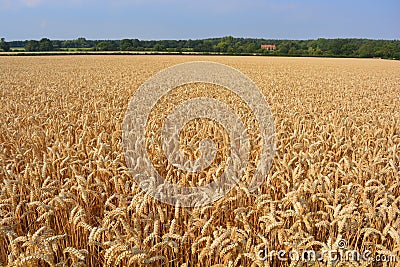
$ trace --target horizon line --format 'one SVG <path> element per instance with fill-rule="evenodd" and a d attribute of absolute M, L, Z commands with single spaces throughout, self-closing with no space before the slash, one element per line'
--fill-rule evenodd
<path fill-rule="evenodd" d="M 243 37 L 228 35 L 217 37 L 193 38 L 181 38 L 173 39 L 175 38 L 166 39 L 160 38 L 162 39 L 141 39 L 137 37 L 110 38 L 89 38 L 81 36 L 74 38 L 68 38 L 64 39 L 60 38 L 50 38 L 45 36 L 35 39 L 19 39 L 7 40 L 5 36 L 4 39 L 8 42 L 22 41 L 39 40 L 46 38 L 53 41 L 61 41 L 76 40 L 80 38 L 84 38 L 85 40 L 96 41 L 115 41 L 127 39 L 137 39 L 141 41 L 179 41 L 198 40 L 217 39 L 221 39 L 227 37 L 232 37 L 236 39 L 246 39 L 265 40 L 269 40 L 286 41 L 290 40 L 301 41 L 313 40 L 324 39 L 332 40 L 337 39 L 359 39 L 366 40 L 399 41 L 400 39 L 395 38 L 391 39 L 376 38 L 364 37 L 327 37 L 305 38 L 276 38 L 254 37 Z"/>

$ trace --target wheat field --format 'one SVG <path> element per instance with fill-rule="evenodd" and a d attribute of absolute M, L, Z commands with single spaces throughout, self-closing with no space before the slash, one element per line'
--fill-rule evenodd
<path fill-rule="evenodd" d="M 375 59 L 329 59 L 307 58 L 185 56 L 90 56 L 0 57 L 0 266 L 352 266 L 396 266 L 400 261 L 400 62 Z M 158 71 L 175 64 L 198 60 L 219 62 L 236 68 L 251 78 L 264 94 L 274 116 L 276 132 L 276 154 L 268 176 L 258 191 L 250 192 L 243 186 L 237 186 L 223 199 L 202 208 L 178 208 L 158 202 L 140 189 L 126 166 L 122 145 L 122 124 L 129 100 L 140 85 Z M 259 256 L 259 250 L 337 250 L 342 239 L 347 242 L 345 250 L 369 250 L 374 254 L 397 258 L 397 262 L 376 263 L 335 261 L 324 255 L 318 263 L 293 260 L 281 261 L 274 257 L 264 262 Z M 194 123 L 186 127 L 181 139 L 200 139 L 206 135 L 196 135 L 200 128 Z M 221 159 L 224 153 L 224 137 L 214 124 L 205 122 L 221 146 Z M 179 183 L 179 175 L 161 164 L 167 179 Z M 187 156 L 195 158 L 198 151 L 187 151 Z M 156 159 L 159 153 L 156 149 L 152 155 Z"/>

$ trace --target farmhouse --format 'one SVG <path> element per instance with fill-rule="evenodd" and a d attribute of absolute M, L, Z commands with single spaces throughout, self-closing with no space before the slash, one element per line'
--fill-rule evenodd
<path fill-rule="evenodd" d="M 276 50 L 276 45 L 266 44 L 262 44 L 261 47 L 261 49 L 270 50 Z"/>

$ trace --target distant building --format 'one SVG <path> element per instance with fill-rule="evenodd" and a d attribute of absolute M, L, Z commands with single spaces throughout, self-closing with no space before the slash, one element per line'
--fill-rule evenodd
<path fill-rule="evenodd" d="M 276 45 L 264 44 L 262 44 L 261 47 L 261 49 L 270 50 L 276 50 Z"/>

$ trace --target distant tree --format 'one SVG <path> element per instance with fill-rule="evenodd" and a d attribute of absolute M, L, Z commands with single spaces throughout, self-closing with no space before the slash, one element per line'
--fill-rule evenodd
<path fill-rule="evenodd" d="M 27 41 L 24 47 L 25 49 L 25 51 L 31 52 L 40 51 L 39 41 L 34 40 L 30 40 L 28 41 Z"/>
<path fill-rule="evenodd" d="M 88 48 L 89 46 L 89 45 L 86 39 L 82 37 L 81 37 L 76 40 L 75 41 L 77 48 Z"/>
<path fill-rule="evenodd" d="M 315 49 L 314 51 L 313 47 L 309 46 L 307 51 L 308 55 L 314 55 Z"/>
<path fill-rule="evenodd" d="M 320 56 L 321 54 L 322 56 L 322 51 L 320 47 L 317 47 L 314 51 L 314 55 Z"/>
<path fill-rule="evenodd" d="M 297 55 L 298 53 L 298 51 L 293 47 L 291 47 L 288 52 L 289 55 Z"/>
<path fill-rule="evenodd" d="M 0 40 L 0 50 L 5 51 L 3 52 L 8 52 L 10 50 L 10 46 L 9 45 L 5 40 L 6 39 L 2 38 Z"/>
<path fill-rule="evenodd" d="M 165 46 L 159 43 L 156 43 L 153 48 L 154 51 L 165 51 Z"/>
<path fill-rule="evenodd" d="M 378 55 L 384 58 L 395 58 L 396 50 L 395 44 L 393 43 L 385 43 L 387 44 L 383 45 L 381 49 L 376 52 Z"/>
<path fill-rule="evenodd" d="M 108 43 L 103 41 L 99 42 L 96 46 L 96 50 L 99 51 L 104 51 L 108 49 Z"/>
<path fill-rule="evenodd" d="M 116 46 L 113 42 L 109 41 L 100 41 L 100 42 L 96 44 L 96 48 L 94 48 L 98 51 L 113 51 L 117 50 L 116 47 Z"/>
<path fill-rule="evenodd" d="M 217 52 L 226 52 L 228 48 L 228 44 L 226 42 L 222 41 L 220 41 L 216 46 Z"/>
<path fill-rule="evenodd" d="M 258 48 L 255 43 L 251 42 L 249 43 L 247 43 L 245 50 L 248 53 L 255 53 Z"/>
<path fill-rule="evenodd" d="M 290 47 L 289 48 L 290 41 L 286 40 L 282 41 L 277 45 L 278 49 L 278 54 L 283 55 L 287 55 L 289 51 Z"/>
<path fill-rule="evenodd" d="M 42 51 L 53 51 L 54 49 L 52 42 L 47 38 L 42 38 L 39 43 L 39 50 Z"/>
<path fill-rule="evenodd" d="M 132 40 L 128 39 L 124 39 L 122 40 L 121 41 L 120 46 L 120 50 L 125 51 L 133 50 L 134 49 Z"/>
<path fill-rule="evenodd" d="M 357 50 L 357 44 L 356 44 L 353 42 L 349 41 L 349 42 L 343 45 L 342 48 L 342 55 L 349 56 L 354 56 Z"/>
<path fill-rule="evenodd" d="M 52 41 L 53 49 L 54 50 L 60 50 L 58 49 L 62 48 L 62 42 L 58 40 L 54 40 Z"/>
<path fill-rule="evenodd" d="M 373 57 L 374 55 L 374 47 L 372 43 L 368 42 L 369 43 L 365 43 L 362 45 L 361 46 L 358 51 L 360 57 Z"/>
<path fill-rule="evenodd" d="M 225 36 L 227 37 L 223 37 L 217 45 L 216 48 L 218 51 L 216 52 L 228 52 L 228 49 L 231 53 L 232 49 L 229 49 L 233 44 L 234 40 L 235 39 L 231 36 Z"/>
<path fill-rule="evenodd" d="M 231 54 L 235 53 L 235 51 L 234 47 L 230 46 L 228 46 L 227 53 Z"/>
<path fill-rule="evenodd" d="M 208 40 L 204 40 L 203 42 L 202 49 L 203 47 L 203 52 L 212 52 L 213 50 L 213 45 L 212 41 Z"/>
<path fill-rule="evenodd" d="M 224 37 L 223 37 L 221 41 L 226 42 L 228 44 L 232 44 L 234 42 L 234 38 L 231 36 L 226 36 Z"/>
<path fill-rule="evenodd" d="M 212 52 L 219 52 L 236 54 L 245 53 L 260 53 L 271 55 L 292 55 L 297 56 L 306 55 L 323 56 L 354 57 L 376 57 L 400 59 L 400 40 L 374 40 L 350 38 L 342 39 L 329 39 L 321 38 L 314 40 L 279 40 L 247 38 L 235 38 L 230 36 L 219 38 L 213 38 L 194 40 L 142 40 L 134 39 L 112 40 L 87 40 L 82 37 L 75 40 L 55 40 L 51 41 L 45 37 L 39 42 L 34 40 L 28 41 L 17 41 L 5 42 L 3 37 L 0 42 L 0 51 L 8 50 L 11 47 L 20 48 L 25 47 L 26 51 L 48 51 L 69 48 L 89 48 L 99 51 L 134 50 L 137 51 L 159 51 L 182 52 L 190 52 L 195 51 L 207 53 Z M 275 44 L 278 50 L 274 51 L 268 51 L 261 49 L 261 44 Z"/>
<path fill-rule="evenodd" d="M 132 41 L 131 39 L 132 45 L 134 48 L 141 47 L 141 43 L 140 40 L 136 39 L 132 39 Z"/>

